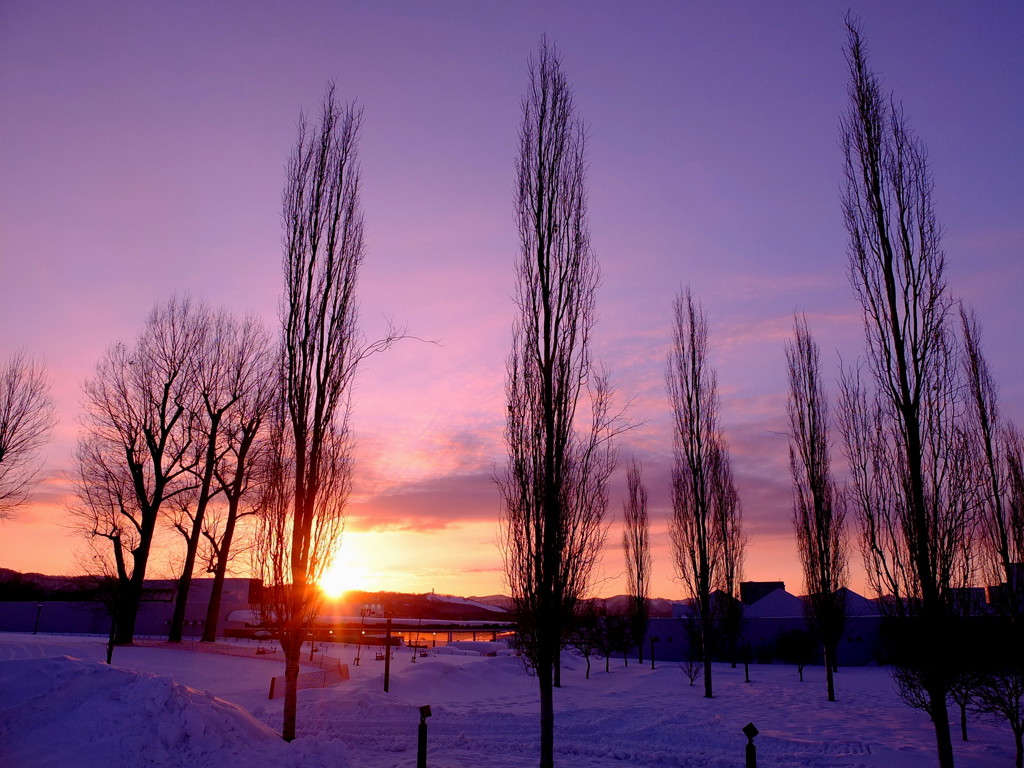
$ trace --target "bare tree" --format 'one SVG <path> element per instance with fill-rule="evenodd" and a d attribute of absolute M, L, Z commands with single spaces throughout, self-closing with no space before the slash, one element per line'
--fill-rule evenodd
<path fill-rule="evenodd" d="M 722 548 L 721 575 L 718 587 L 724 597 L 713 611 L 716 630 L 727 651 L 732 667 L 736 668 L 743 621 L 743 610 L 739 586 L 743 575 L 747 538 L 742 525 L 743 519 L 742 510 L 732 471 L 730 454 L 723 438 L 718 452 L 716 470 L 714 474 L 717 505 L 716 524 Z"/>
<path fill-rule="evenodd" d="M 990 372 L 981 345 L 981 332 L 975 313 L 961 305 L 960 313 L 964 344 L 963 364 L 970 398 L 970 422 L 980 461 L 985 489 L 981 523 L 980 554 L 982 574 L 990 585 L 1005 584 L 993 597 L 996 608 L 1005 614 L 1019 615 L 1024 603 L 1024 587 L 1016 577 L 1015 569 L 1024 559 L 1024 508 L 1021 503 L 1022 480 L 1021 465 L 1022 445 L 1019 433 L 1012 423 L 1003 421 L 998 405 L 998 387 Z"/>
<path fill-rule="evenodd" d="M 317 582 L 330 566 L 344 530 L 346 505 L 351 489 L 351 445 L 347 412 L 336 415 L 321 433 L 322 443 L 318 450 L 319 477 L 305 479 L 308 486 L 315 479 L 316 497 L 314 503 L 303 508 L 296 503 L 299 460 L 285 403 L 279 403 L 271 417 L 263 494 L 260 501 L 252 557 L 253 571 L 263 582 L 257 607 L 263 624 L 271 629 L 280 642 L 285 655 L 285 673 L 286 691 L 282 735 L 285 740 L 292 741 L 296 734 L 297 682 L 302 643 L 310 633 L 320 609 L 321 595 Z"/>
<path fill-rule="evenodd" d="M 1020 631 L 1018 627 L 1015 638 L 1016 642 L 1011 651 L 998 654 L 1003 661 L 984 676 L 980 685 L 975 693 L 974 701 L 976 709 L 980 712 L 1006 721 L 1010 727 L 1014 737 L 1015 747 L 1015 768 L 1024 768 L 1024 665 L 1020 657 Z"/>
<path fill-rule="evenodd" d="M 741 512 L 733 482 L 728 451 L 720 430 L 717 378 L 708 360 L 707 325 L 706 313 L 688 289 L 676 297 L 673 307 L 673 341 L 668 360 L 666 379 L 669 402 L 673 417 L 673 433 L 672 514 L 670 529 L 676 568 L 692 599 L 699 633 L 701 658 L 704 664 L 704 696 L 713 697 L 711 662 L 715 619 L 711 593 L 719 588 L 733 597 L 738 584 L 744 549 Z"/>
<path fill-rule="evenodd" d="M 243 429 L 242 441 L 256 437 L 250 420 L 262 420 L 269 406 L 272 377 L 266 333 L 253 317 L 240 322 L 226 310 L 215 312 L 199 306 L 197 328 L 199 335 L 189 373 L 191 383 L 185 423 L 191 448 L 190 471 L 194 478 L 192 491 L 177 498 L 173 525 L 185 540 L 185 551 L 168 638 L 172 642 L 181 642 L 190 587 L 206 525 L 207 508 L 226 490 L 222 478 L 232 463 L 232 482 L 245 484 L 251 462 L 239 462 L 236 429 Z M 218 554 L 225 559 L 230 556 L 230 545 L 226 548 L 222 537 Z"/>
<path fill-rule="evenodd" d="M 237 551 L 236 539 L 239 521 L 255 514 L 267 479 L 262 471 L 267 467 L 266 458 L 270 450 L 267 425 L 276 396 L 276 366 L 280 363 L 270 353 L 263 329 L 252 319 L 247 319 L 240 327 L 231 348 L 235 351 L 233 371 L 238 381 L 239 400 L 226 414 L 225 444 L 223 453 L 215 468 L 216 482 L 220 492 L 221 503 L 207 512 L 202 531 L 206 544 L 206 568 L 214 577 L 202 638 L 203 642 L 213 642 L 216 638 L 225 577 L 230 563 Z"/>
<path fill-rule="evenodd" d="M 869 70 L 859 26 L 847 17 L 850 108 L 842 120 L 842 144 L 845 150 L 845 189 L 842 202 L 849 238 L 849 273 L 863 313 L 872 388 L 851 372 L 844 380 L 842 431 L 851 468 L 852 490 L 864 533 L 864 551 L 868 577 L 888 612 L 896 615 L 913 651 L 896 670 L 906 701 L 927 710 L 935 726 L 939 764 L 948 768 L 954 763 L 947 704 L 952 652 L 943 646 L 958 607 L 953 589 L 970 585 L 975 482 L 971 469 L 970 445 L 962 425 L 962 388 L 948 319 L 951 303 L 946 289 L 940 227 L 933 208 L 931 176 L 923 143 L 911 132 L 900 106 L 882 94 L 876 75 Z"/>
<path fill-rule="evenodd" d="M 688 653 L 688 657 L 684 662 L 680 664 L 680 667 L 689 681 L 689 686 L 692 687 L 697 679 L 702 674 L 702 663 L 692 658 L 692 653 Z"/>
<path fill-rule="evenodd" d="M 1020 434 L 1012 422 L 1004 422 L 998 405 L 998 387 L 990 372 L 982 349 L 980 328 L 974 311 L 961 305 L 960 314 L 964 343 L 963 365 L 970 402 L 970 424 L 983 485 L 979 544 L 980 569 L 988 584 L 996 587 L 990 594 L 990 601 L 998 614 L 995 637 L 990 631 L 977 655 L 981 661 L 955 682 L 952 697 L 960 707 L 962 735 L 966 741 L 965 704 L 972 704 L 980 712 L 1007 721 L 1014 736 L 1018 768 L 1024 764 L 1024 666 L 1020 654 L 1024 630 L 1021 620 L 1024 603 L 1024 588 L 1018 571 L 1024 558 L 1024 445 Z"/>
<path fill-rule="evenodd" d="M 301 645 L 319 610 L 321 594 L 317 584 L 339 546 L 350 488 L 352 446 L 349 429 L 352 382 L 360 361 L 373 352 L 388 347 L 400 334 L 390 333 L 382 340 L 367 344 L 358 331 L 356 290 L 364 249 L 357 146 L 362 112 L 352 104 L 337 105 L 333 83 L 324 96 L 319 123 L 314 129 L 302 117 L 298 138 L 287 165 L 283 202 L 285 295 L 281 305 L 282 333 L 278 385 L 281 396 L 270 430 L 271 454 L 256 548 L 255 569 L 264 582 L 263 620 L 276 629 L 285 657 L 285 696 L 282 735 L 288 741 L 295 739 L 297 682 Z"/>
<path fill-rule="evenodd" d="M 834 669 L 836 662 L 836 650 L 846 619 L 845 591 L 847 571 L 847 553 L 845 533 L 845 509 L 831 472 L 830 419 L 829 403 L 821 378 L 818 346 L 812 335 L 805 316 L 794 318 L 794 339 L 785 346 L 789 383 L 788 413 L 790 429 L 790 465 L 794 488 L 794 525 L 808 597 L 804 604 L 806 616 L 824 650 L 828 701 L 835 701 Z"/>
<path fill-rule="evenodd" d="M 602 648 L 606 634 L 604 624 L 604 619 L 607 614 L 602 615 L 593 601 L 581 601 L 577 607 L 577 611 L 570 634 L 570 644 L 586 661 L 585 679 L 589 679 L 591 668 L 591 658 Z"/>
<path fill-rule="evenodd" d="M 75 456 L 77 501 L 72 508 L 73 525 L 89 537 L 109 540 L 122 603 L 116 612 L 118 626 L 114 642 L 125 644 L 133 641 L 136 616 L 160 514 L 170 500 L 194 487 L 191 469 L 192 447 L 185 424 L 190 383 L 189 371 L 200 336 L 199 315 L 190 299 L 174 298 L 152 310 L 134 348 L 119 344 L 110 348 L 85 386 L 83 430 Z"/>
<path fill-rule="evenodd" d="M 625 556 L 629 601 L 630 635 L 632 643 L 637 649 L 639 662 L 643 663 L 643 641 L 646 635 L 649 616 L 649 587 L 651 572 L 651 557 L 649 537 L 648 491 L 642 480 L 642 465 L 634 458 L 627 471 L 627 499 L 623 505 L 623 527 L 622 544 Z"/>
<path fill-rule="evenodd" d="M 529 88 L 523 100 L 517 175 L 516 218 L 520 237 L 516 300 L 520 314 L 514 325 L 512 350 L 507 360 L 507 420 L 505 434 L 509 455 L 508 467 L 497 479 L 502 499 L 502 551 L 525 662 L 536 672 L 540 691 L 541 767 L 553 766 L 553 689 L 560 650 L 566 640 L 577 603 L 586 593 L 606 533 L 607 482 L 616 460 L 611 442 L 619 423 L 609 409 L 612 392 L 606 375 L 596 375 L 592 369 L 589 342 L 595 318 L 595 294 L 599 279 L 597 261 L 590 247 L 586 191 L 585 131 L 576 114 L 572 91 L 554 47 L 543 37 L 537 56 L 529 61 Z M 591 423 L 580 427 L 577 404 L 589 388 Z"/>
<path fill-rule="evenodd" d="M 44 366 L 32 360 L 22 351 L 14 354 L 0 370 L 0 521 L 9 516 L 10 512 L 24 502 L 27 492 L 37 477 L 39 468 L 37 459 L 38 451 L 46 441 L 55 423 L 52 399 L 48 380 Z"/>

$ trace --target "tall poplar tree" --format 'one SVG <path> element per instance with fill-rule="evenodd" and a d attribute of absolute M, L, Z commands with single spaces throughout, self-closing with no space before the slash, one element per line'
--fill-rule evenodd
<path fill-rule="evenodd" d="M 506 440 L 509 457 L 506 471 L 497 479 L 502 499 L 503 530 L 501 543 L 523 657 L 537 677 L 540 693 L 540 767 L 553 766 L 554 722 L 553 692 L 561 648 L 567 640 L 578 602 L 585 595 L 605 537 L 604 517 L 608 503 L 608 478 L 616 462 L 612 441 L 618 422 L 609 410 L 611 394 L 607 376 L 593 370 L 590 349 L 599 273 L 596 257 L 591 249 L 587 207 L 585 132 L 556 48 L 543 37 L 536 57 L 530 59 L 528 89 L 522 103 L 516 194 L 516 218 L 520 241 L 515 298 L 518 310 L 507 368 Z M 576 408 L 589 392 L 589 419 Z"/>

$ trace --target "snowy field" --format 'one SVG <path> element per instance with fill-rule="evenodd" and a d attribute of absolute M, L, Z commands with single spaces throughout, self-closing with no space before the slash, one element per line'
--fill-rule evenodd
<path fill-rule="evenodd" d="M 263 658 L 240 658 L 159 647 L 117 648 L 113 668 L 103 664 L 105 649 L 102 638 L 0 634 L 0 766 L 7 768 L 137 768 L 160 765 L 196 768 L 321 768 L 414 768 L 420 705 L 430 704 L 428 765 L 432 768 L 518 768 L 537 764 L 538 699 L 535 679 L 528 677 L 514 657 L 436 655 L 412 663 L 410 650 L 396 651 L 388 695 L 383 692 L 383 663 L 364 653 L 362 667 L 351 667 L 352 679 L 328 689 L 299 691 L 299 739 L 288 745 L 278 738 L 283 700 L 267 700 L 270 677 L 283 673 L 283 663 Z M 743 682 L 743 670 L 716 664 L 716 698 L 704 700 L 700 684 L 691 687 L 677 664 L 641 665 L 613 661 L 610 674 L 599 661 L 586 681 L 584 661 L 567 655 L 562 688 L 556 691 L 556 764 L 570 768 L 645 766 L 741 767 L 744 763 L 743 726 L 752 720 L 758 729 L 758 766 L 850 766 L 908 768 L 935 765 L 933 731 L 926 716 L 899 703 L 887 671 L 875 668 L 843 669 L 837 677 L 838 703 L 825 702 L 822 669 L 808 668 L 802 685 L 793 666 L 751 666 L 751 684 Z M 955 742 L 958 768 L 988 768 L 1013 765 L 1012 735 L 1006 725 L 971 720 L 969 743 Z M 325 646 L 326 652 L 351 664 L 355 648 Z"/>

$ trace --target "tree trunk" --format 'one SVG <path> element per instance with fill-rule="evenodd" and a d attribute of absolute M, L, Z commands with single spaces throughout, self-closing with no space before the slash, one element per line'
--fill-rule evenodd
<path fill-rule="evenodd" d="M 710 644 L 710 609 L 709 603 L 706 592 L 703 601 L 701 623 L 701 647 L 703 666 L 704 694 L 705 698 L 713 698 Z"/>
<path fill-rule="evenodd" d="M 835 662 L 835 648 L 830 644 L 826 644 L 824 652 L 824 664 L 826 672 L 827 690 L 827 700 L 830 702 L 835 702 L 834 666 Z"/>
<path fill-rule="evenodd" d="M 215 642 L 219 623 L 219 616 L 228 562 L 232 548 L 234 532 L 236 528 L 241 493 L 239 489 L 242 485 L 242 468 L 245 464 L 248 453 L 256 434 L 255 429 L 251 429 L 243 440 L 238 453 L 238 470 L 232 484 L 224 491 L 229 500 L 228 511 L 222 539 L 216 552 L 217 558 L 212 589 L 202 636 L 202 642 Z"/>
<path fill-rule="evenodd" d="M 185 562 L 183 566 L 181 575 L 178 581 L 175 603 L 167 641 L 177 643 L 182 642 L 185 617 L 192 576 L 195 566 L 196 554 L 201 533 L 200 524 L 195 524 L 188 540 Z"/>
<path fill-rule="evenodd" d="M 936 734 L 937 749 L 940 768 L 954 768 L 954 758 L 945 691 L 933 689 L 928 691 L 933 722 Z"/>
<path fill-rule="evenodd" d="M 285 669 L 285 699 L 284 704 L 282 738 L 289 742 L 294 740 L 296 736 L 297 698 L 297 680 L 299 672 L 299 658 L 301 650 L 301 645 L 293 642 L 283 643 L 286 658 Z"/>
<path fill-rule="evenodd" d="M 226 558 L 221 558 L 217 563 L 205 622 L 201 639 L 202 642 L 215 642 L 218 629 L 220 611 L 226 571 Z M 223 551 L 227 551 L 226 545 Z"/>
<path fill-rule="evenodd" d="M 137 585 L 132 580 L 122 588 L 122 592 L 118 599 L 117 618 L 114 645 L 132 645 L 134 637 L 134 632 L 139 604 L 141 597 L 141 584 Z"/>
<path fill-rule="evenodd" d="M 1014 732 L 1016 748 L 1016 760 L 1015 764 L 1016 768 L 1024 768 L 1024 730 L 1019 729 L 1015 729 Z"/>
<path fill-rule="evenodd" d="M 217 441 L 223 411 L 210 414 L 211 420 L 209 430 L 206 435 L 206 449 L 204 473 L 201 479 L 200 491 L 192 522 L 192 527 L 186 539 L 186 557 L 178 587 L 173 615 L 168 638 L 169 642 L 181 642 L 189 593 L 206 510 L 210 497 L 210 492 L 214 477 Z"/>
<path fill-rule="evenodd" d="M 228 514 L 223 537 L 220 545 L 208 609 L 201 640 L 205 642 L 215 642 L 218 628 L 222 597 L 229 555 L 233 541 L 233 536 L 237 519 L 237 499 L 230 501 Z"/>
<path fill-rule="evenodd" d="M 156 526 L 158 509 L 151 507 L 143 511 L 139 545 L 131 554 L 133 567 L 130 577 L 119 577 L 120 604 L 115 645 L 129 645 L 133 643 L 138 610 L 143 594 L 147 564 Z M 126 574 L 123 562 L 119 560 L 119 573 Z M 163 494 L 162 486 L 153 493 Z"/>
<path fill-rule="evenodd" d="M 960 724 L 962 741 L 967 742 L 968 738 L 966 701 L 959 705 L 960 713 Z"/>
<path fill-rule="evenodd" d="M 537 673 L 540 691 L 540 724 L 541 728 L 540 749 L 540 768 L 553 768 L 553 735 L 554 721 L 553 698 L 553 664 L 538 664 Z"/>

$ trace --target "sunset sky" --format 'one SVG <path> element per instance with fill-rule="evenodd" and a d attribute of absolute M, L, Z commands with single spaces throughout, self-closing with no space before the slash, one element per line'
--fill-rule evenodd
<path fill-rule="evenodd" d="M 558 47 L 589 134 L 591 240 L 603 270 L 594 345 L 640 426 L 622 439 L 620 455 L 643 460 L 653 516 L 654 595 L 679 598 L 666 532 L 671 441 L 664 382 L 672 297 L 687 283 L 707 308 L 725 425 L 750 538 L 745 577 L 803 587 L 793 541 L 786 436 L 784 346 L 795 310 L 807 312 L 830 378 L 862 353 L 859 311 L 846 277 L 846 237 L 838 204 L 842 167 L 837 123 L 846 101 L 843 16 L 848 6 L 861 18 L 872 64 L 928 146 L 953 293 L 976 306 L 1006 415 L 1024 423 L 1024 371 L 1020 338 L 1024 309 L 1024 2 L 751 2 L 35 2 L 0 2 L 0 361 L 22 348 L 48 363 L 59 417 L 34 502 L 0 525 L 0 567 L 57 574 L 76 572 L 79 542 L 62 524 L 83 382 L 110 343 L 133 340 L 151 307 L 178 291 L 276 324 L 281 284 L 280 193 L 300 111 L 316 114 L 327 81 L 366 109 L 361 147 L 368 254 L 361 282 L 361 319 L 367 336 L 379 335 L 389 318 L 438 345 L 409 341 L 369 361 L 358 380 L 353 421 L 358 441 L 354 492 L 343 553 L 354 587 L 480 595 L 503 591 L 494 472 L 503 462 L 504 364 L 513 319 L 514 165 L 528 58 L 545 31 Z M 619 473 L 612 493 L 611 526 L 597 594 L 625 591 L 619 527 L 624 479 Z"/>

